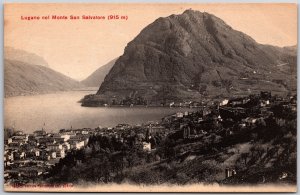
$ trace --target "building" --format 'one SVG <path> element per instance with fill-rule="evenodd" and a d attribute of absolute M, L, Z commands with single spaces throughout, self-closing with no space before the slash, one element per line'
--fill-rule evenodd
<path fill-rule="evenodd" d="M 189 126 L 184 126 L 183 129 L 183 138 L 185 139 L 189 138 L 191 134 L 191 130 Z"/>
<path fill-rule="evenodd" d="M 177 114 L 176 112 L 176 117 L 178 118 L 182 118 L 184 114 L 182 112 L 178 112 Z"/>
<path fill-rule="evenodd" d="M 228 104 L 229 100 L 227 99 L 222 100 L 219 104 L 220 106 L 224 106 Z"/>
<path fill-rule="evenodd" d="M 84 141 L 78 140 L 69 140 L 70 148 L 71 149 L 77 149 L 77 150 L 83 147 L 84 147 L 85 143 L 84 145 Z"/>
<path fill-rule="evenodd" d="M 145 151 L 149 151 L 147 152 L 151 151 L 151 143 L 149 142 L 150 143 L 146 142 L 142 142 L 143 146 L 143 150 Z"/>
<path fill-rule="evenodd" d="M 56 153 L 56 157 L 59 158 L 64 158 L 65 156 L 66 155 L 64 150 L 63 149 L 61 150 L 57 150 Z"/>
<path fill-rule="evenodd" d="M 47 149 L 50 150 L 61 150 L 63 148 L 61 144 L 47 144 Z"/>
<path fill-rule="evenodd" d="M 242 120 L 249 125 L 255 124 L 257 120 L 257 119 L 252 117 L 248 117 Z"/>
<path fill-rule="evenodd" d="M 241 106 L 249 102 L 250 100 L 250 98 L 236 98 L 229 100 L 228 104 L 232 106 Z"/>
<path fill-rule="evenodd" d="M 24 132 L 22 131 L 16 131 L 14 134 L 14 135 L 19 136 L 24 135 Z"/>
<path fill-rule="evenodd" d="M 210 108 L 206 107 L 205 106 L 202 110 L 202 116 L 205 116 L 211 114 L 212 110 Z"/>
<path fill-rule="evenodd" d="M 30 177 L 36 177 L 40 175 L 42 175 L 43 171 L 41 168 L 37 167 L 26 167 L 21 169 L 20 168 L 19 172 L 21 176 Z"/>
<path fill-rule="evenodd" d="M 8 147 L 12 149 L 19 149 L 20 146 L 24 144 L 20 142 L 12 142 L 8 144 Z"/>
<path fill-rule="evenodd" d="M 42 130 L 37 130 L 33 132 L 33 134 L 35 137 L 40 136 L 45 136 L 46 134 L 46 130 L 45 132 L 42 128 Z"/>
<path fill-rule="evenodd" d="M 233 176 L 236 175 L 236 170 L 235 169 L 227 168 L 225 170 L 225 178 L 228 178 Z"/>
<path fill-rule="evenodd" d="M 49 151 L 50 160 L 51 159 L 56 159 L 57 158 L 56 153 L 56 151 Z"/>

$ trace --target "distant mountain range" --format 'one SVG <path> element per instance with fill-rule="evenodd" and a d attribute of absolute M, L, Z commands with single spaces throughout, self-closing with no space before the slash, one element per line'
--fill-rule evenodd
<path fill-rule="evenodd" d="M 238 95 L 244 95 L 264 90 L 276 93 L 296 92 L 296 67 L 297 63 L 296 46 L 282 48 L 258 43 L 249 36 L 232 28 L 219 18 L 209 13 L 190 10 L 186 10 L 184 13 L 163 18 L 159 18 L 142 30 L 138 36 L 128 43 L 123 54 L 116 62 L 104 80 L 95 96 L 89 96 L 85 101 L 93 101 L 104 100 L 109 102 L 130 98 L 141 97 L 147 99 L 148 103 L 188 100 L 198 100 L 204 97 L 214 97 Z"/>
<path fill-rule="evenodd" d="M 92 74 L 82 81 L 80 82 L 83 84 L 88 87 L 99 87 L 104 80 L 105 77 L 109 72 L 115 63 L 117 59 L 117 58 L 112 60 L 106 64 L 102 66 L 92 73 Z"/>
<path fill-rule="evenodd" d="M 4 50 L 4 55 L 5 59 L 13 60 L 16 61 L 20 61 L 29 64 L 39 65 L 42 66 L 49 67 L 48 63 L 41 57 L 33 53 L 28 52 L 20 49 L 16 49 L 12 47 L 8 47 L 7 45 Z"/>
<path fill-rule="evenodd" d="M 26 51 L 18 50 L 11 48 L 4 48 L 4 83 L 5 97 L 25 95 L 31 95 L 58 91 L 62 91 L 69 90 L 81 87 L 80 83 L 64 75 L 49 68 L 47 62 L 41 57 L 31 53 L 27 53 Z"/>

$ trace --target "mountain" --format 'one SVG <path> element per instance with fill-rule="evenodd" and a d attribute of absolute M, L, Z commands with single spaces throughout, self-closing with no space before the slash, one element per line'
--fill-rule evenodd
<path fill-rule="evenodd" d="M 296 55 L 290 52 L 290 48 L 283 48 L 259 44 L 251 37 L 239 31 L 233 29 L 219 18 L 209 13 L 190 10 L 186 10 L 184 13 L 163 18 L 159 18 L 142 30 L 126 47 L 122 56 L 117 60 L 101 85 L 96 95 L 91 95 L 84 98 L 83 105 L 90 102 L 105 102 L 120 101 L 130 98 L 141 98 L 146 99 L 148 104 L 166 103 L 171 101 L 196 100 L 207 97 L 234 96 L 245 95 L 263 90 L 272 91 L 272 93 L 284 93 L 296 91 Z"/>
<path fill-rule="evenodd" d="M 29 64 L 33 64 L 42 66 L 49 67 L 48 63 L 41 57 L 33 53 L 28 52 L 20 49 L 16 49 L 12 47 L 8 47 L 8 46 L 4 48 L 4 53 L 5 59 L 11 59 L 9 60 L 20 61 Z"/>
<path fill-rule="evenodd" d="M 5 97 L 24 95 L 31 95 L 36 94 L 47 93 L 57 91 L 62 91 L 69 90 L 80 87 L 80 83 L 66 76 L 47 67 L 38 65 L 34 65 L 26 63 L 21 61 L 17 61 L 8 59 L 4 59 L 4 83 Z"/>
<path fill-rule="evenodd" d="M 296 56 L 297 54 L 297 45 L 293 46 L 291 46 L 283 47 L 285 53 L 286 51 L 288 54 Z"/>
<path fill-rule="evenodd" d="M 104 80 L 105 77 L 108 73 L 115 63 L 117 59 L 117 58 L 112 60 L 106 64 L 102 66 L 92 73 L 92 74 L 82 81 L 80 82 L 83 84 L 88 87 L 99 87 Z"/>

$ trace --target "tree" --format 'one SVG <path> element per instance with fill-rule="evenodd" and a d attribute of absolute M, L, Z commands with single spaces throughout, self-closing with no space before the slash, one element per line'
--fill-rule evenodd
<path fill-rule="evenodd" d="M 244 161 L 244 164 L 247 165 L 248 153 L 243 153 L 242 152 L 241 157 Z"/>

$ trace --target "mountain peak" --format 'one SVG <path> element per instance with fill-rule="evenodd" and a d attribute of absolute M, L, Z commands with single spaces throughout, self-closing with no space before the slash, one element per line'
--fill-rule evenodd
<path fill-rule="evenodd" d="M 187 14 L 192 15 L 201 13 L 202 15 L 202 12 L 195 10 L 194 10 L 190 8 L 190 9 L 185 10 L 182 14 Z"/>
<path fill-rule="evenodd" d="M 178 15 L 173 15 L 163 18 L 159 18 L 142 30 L 138 36 L 127 45 L 122 56 L 118 59 L 100 87 L 97 95 L 111 95 L 121 99 L 133 95 L 148 98 L 150 102 L 165 99 L 173 100 L 178 99 L 197 99 L 205 95 L 211 95 L 224 94 L 225 85 L 224 82 L 237 93 L 247 90 L 256 89 L 263 89 L 264 84 L 258 82 L 257 86 L 249 82 L 241 81 L 241 78 L 264 80 L 267 77 L 273 77 L 268 72 L 276 72 L 276 67 L 274 70 L 274 64 L 287 59 L 278 49 L 271 49 L 259 44 L 249 36 L 239 31 L 234 30 L 221 19 L 211 14 L 189 9 Z M 273 87 L 279 90 L 285 90 L 285 86 L 281 86 L 275 83 L 269 82 L 267 89 Z M 260 72 L 260 75 L 254 75 L 253 72 Z M 283 79 L 285 75 L 281 75 Z"/>

